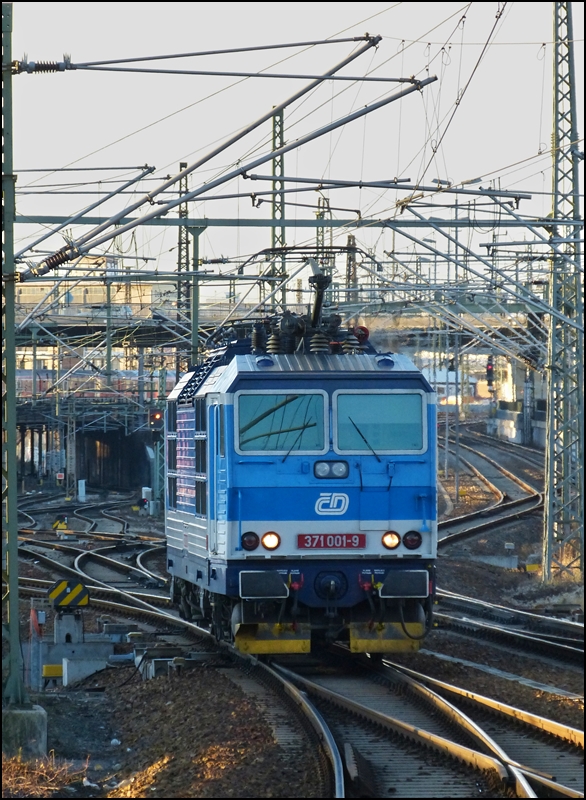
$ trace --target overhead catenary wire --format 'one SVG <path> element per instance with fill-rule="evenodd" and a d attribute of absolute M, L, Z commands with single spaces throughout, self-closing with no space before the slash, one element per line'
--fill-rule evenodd
<path fill-rule="evenodd" d="M 249 125 L 235 133 L 220 145 L 192 164 L 187 166 L 176 175 L 166 181 L 147 195 L 141 198 L 127 208 L 84 236 L 78 244 L 84 244 L 92 238 L 115 223 L 124 216 L 139 208 L 146 203 L 152 203 L 157 194 L 182 180 L 186 176 L 255 129 L 303 95 L 354 60 L 367 50 L 376 45 L 379 41 L 379 37 L 361 37 L 368 39 L 363 45 L 329 70 L 322 76 L 294 94 Z M 180 204 L 189 198 L 179 198 L 173 205 Z"/>
<path fill-rule="evenodd" d="M 419 90 L 436 80 L 435 75 L 413 86 L 409 86 L 372 104 L 361 109 L 293 142 L 263 156 L 250 163 L 183 195 L 175 200 L 170 201 L 161 207 L 145 214 L 136 221 L 121 226 L 117 233 L 123 233 L 149 220 L 163 215 L 177 206 L 202 194 L 234 177 L 245 174 L 249 170 L 290 151 L 341 126 L 346 124 L 413 92 Z M 133 208 L 132 204 L 130 208 L 121 212 L 79 239 L 74 245 L 74 250 L 70 247 L 64 248 L 52 258 L 21 274 L 21 279 L 43 274 L 76 255 L 80 248 L 91 242 L 93 246 L 98 246 L 116 235 L 111 232 L 103 236 L 98 235 L 117 222 Z M 179 173 L 172 181 L 165 183 L 159 190 L 164 189 L 197 167 L 193 165 Z M 135 209 L 146 202 L 146 198 L 133 205 Z M 274 116 L 274 112 L 263 118 Z"/>

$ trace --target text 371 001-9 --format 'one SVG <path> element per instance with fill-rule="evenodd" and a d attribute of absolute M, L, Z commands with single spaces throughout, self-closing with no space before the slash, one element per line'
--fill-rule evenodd
<path fill-rule="evenodd" d="M 366 544 L 366 534 L 299 534 L 297 538 L 297 547 L 300 549 L 356 549 L 365 548 Z"/>

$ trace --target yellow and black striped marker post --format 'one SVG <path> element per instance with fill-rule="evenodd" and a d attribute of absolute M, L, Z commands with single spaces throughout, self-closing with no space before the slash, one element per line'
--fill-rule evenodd
<path fill-rule="evenodd" d="M 62 580 L 54 584 L 48 591 L 48 596 L 55 608 L 88 606 L 89 602 L 89 593 L 87 588 L 80 582 L 74 580 L 70 581 Z"/>

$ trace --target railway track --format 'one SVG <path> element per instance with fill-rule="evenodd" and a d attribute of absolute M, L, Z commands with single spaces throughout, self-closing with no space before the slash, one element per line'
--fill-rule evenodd
<path fill-rule="evenodd" d="M 344 797 L 341 765 L 327 739 L 329 733 L 314 708 L 294 686 L 275 675 L 256 660 L 245 656 L 237 657 L 228 645 L 219 644 L 208 631 L 180 618 L 172 606 L 168 593 L 164 596 L 136 587 L 150 581 L 164 587 L 168 580 L 149 565 L 162 550 L 150 536 L 140 541 L 129 537 L 125 526 L 121 531 L 95 531 L 98 521 L 85 507 L 75 515 L 85 521 L 86 530 L 75 535 L 95 549 L 86 550 L 77 543 L 58 541 L 53 530 L 39 531 L 31 514 L 27 516 L 32 528 L 21 529 L 19 553 L 40 562 L 52 573 L 73 577 L 84 582 L 90 593 L 92 608 L 107 612 L 115 618 L 135 621 L 137 628 L 156 631 L 156 643 L 148 642 L 152 633 L 145 633 L 145 646 L 135 639 L 135 660 L 145 676 L 156 669 L 148 664 L 163 662 L 168 651 L 163 642 L 170 642 L 176 652 L 178 641 L 186 658 L 167 659 L 170 664 L 191 664 L 194 657 L 203 656 L 207 665 L 219 657 L 225 660 L 220 669 L 254 699 L 273 728 L 274 734 L 281 747 L 295 760 L 302 750 L 305 754 L 306 767 L 310 768 L 316 796 Z M 19 593 L 23 596 L 44 596 L 55 581 L 21 577 L 19 581 Z M 115 524 L 124 523 L 110 511 L 110 518 Z M 101 539 L 108 539 L 111 543 L 104 547 Z M 51 539 L 42 541 L 41 536 L 47 536 Z M 103 514 L 105 510 L 93 508 Z"/>
<path fill-rule="evenodd" d="M 507 770 L 493 758 L 484 756 L 472 748 L 473 739 L 464 727 L 454 723 L 454 719 L 439 711 L 441 704 L 437 702 L 432 714 L 424 703 L 397 681 L 393 684 L 375 680 L 368 674 L 348 674 L 347 665 L 335 667 L 331 664 L 298 664 L 288 667 L 276 662 L 275 669 L 305 691 L 321 713 L 345 762 L 346 782 L 346 796 L 379 797 L 472 797 L 479 793 L 495 797 L 507 797 Z"/>
<path fill-rule="evenodd" d="M 543 470 L 544 469 L 545 455 L 543 451 L 512 442 L 505 442 L 490 436 L 485 433 L 475 430 L 475 426 L 486 423 L 461 423 L 460 437 L 464 436 L 470 440 L 486 444 L 492 448 L 505 452 L 509 455 L 513 453 L 517 453 L 526 461 Z"/>
<path fill-rule="evenodd" d="M 440 587 L 438 591 L 439 606 L 434 615 L 438 628 L 511 650 L 514 654 L 524 653 L 549 659 L 564 666 L 583 664 L 583 625 L 494 605 L 444 591 Z M 542 508 L 542 494 L 536 486 L 540 481 L 534 477 L 525 480 L 498 463 L 486 453 L 486 442 L 482 451 L 461 443 L 460 447 L 474 460 L 460 459 L 491 489 L 496 501 L 487 508 L 439 523 L 438 551 L 445 550 L 449 544 L 497 529 Z M 504 444 L 497 449 L 514 450 L 513 458 L 526 459 L 525 447 Z M 492 449 L 494 443 L 487 437 L 483 437 Z"/>
<path fill-rule="evenodd" d="M 460 460 L 481 480 L 485 483 L 496 498 L 492 505 L 448 520 L 438 522 L 438 550 L 454 542 L 459 541 L 509 523 L 541 509 L 543 505 L 543 494 L 533 486 L 499 464 L 485 453 L 463 444 L 459 445 L 467 451 L 468 460 L 460 456 Z"/>
<path fill-rule="evenodd" d="M 316 666 L 304 667 L 305 672 L 287 674 L 281 665 L 274 668 L 267 681 L 284 681 L 282 690 L 296 707 L 304 706 L 304 725 L 310 725 L 315 743 L 319 741 L 320 796 L 474 796 L 480 792 L 497 796 L 581 796 L 580 791 L 563 784 L 572 782 L 572 772 L 559 776 L 544 756 L 539 770 L 526 752 L 517 752 L 507 738 L 516 734 L 495 733 L 494 722 L 460 722 L 466 715 L 464 711 L 446 711 L 449 705 L 457 706 L 449 698 L 451 689 L 437 685 L 433 691 L 441 700 L 427 700 L 428 712 L 421 712 L 422 695 L 431 697 L 429 681 L 422 675 L 417 678 L 422 688 L 408 688 L 417 699 L 403 717 L 383 712 L 381 704 L 391 684 L 398 686 L 397 696 L 406 696 L 405 684 L 417 680 L 403 668 L 402 678 L 382 679 L 381 673 L 370 682 L 377 686 L 370 710 L 362 701 L 367 689 L 358 683 L 351 667 L 331 680 L 347 684 L 346 695 L 325 684 L 331 678 L 310 674 Z M 213 642 L 209 632 L 155 606 L 159 595 L 114 588 L 84 573 L 94 603 L 119 615 L 144 619 L 171 633 L 178 631 Z M 129 543 L 126 528 L 119 532 L 96 531 L 84 508 L 82 514 L 93 528 L 80 535 L 91 537 L 113 537 L 119 547 L 119 554 L 133 550 L 137 558 L 125 567 L 156 578 L 162 577 L 144 565 L 158 551 L 152 540 Z M 478 513 L 461 519 L 471 536 L 488 521 L 496 525 L 503 524 L 503 517 L 487 519 Z M 472 607 L 461 608 L 465 599 L 442 591 L 440 600 L 461 616 L 472 616 Z M 508 500 L 509 492 L 498 488 L 494 481 L 495 506 L 508 513 L 507 503 L 522 500 L 521 496 Z M 527 628 L 532 637 L 550 640 L 572 638 L 548 630 L 544 620 L 541 630 Z M 114 547 L 100 548 L 97 553 L 102 567 L 114 568 L 110 562 Z M 96 552 L 83 550 L 73 557 L 74 570 Z M 508 609 L 494 607 L 492 613 L 503 628 Z M 46 591 L 39 580 L 22 586 L 25 591 Z M 245 671 L 266 670 L 260 662 L 249 659 Z M 473 696 L 467 690 L 458 690 L 463 698 L 457 701 L 462 704 Z M 535 489 L 517 484 L 527 495 Z M 493 737 L 500 743 L 491 751 Z M 388 671 L 390 667 L 384 663 L 379 669 Z M 534 725 L 543 728 L 549 720 Z M 434 721 L 424 723 L 425 714 Z M 475 728 L 488 728 L 480 734 Z"/>
<path fill-rule="evenodd" d="M 567 619 L 561 619 L 485 602 L 446 591 L 440 590 L 438 594 L 439 611 L 435 612 L 434 617 L 440 628 L 489 643 L 494 643 L 510 648 L 516 655 L 521 652 L 549 658 L 566 668 L 574 667 L 582 669 L 584 650 L 584 625 Z"/>
<path fill-rule="evenodd" d="M 89 585 L 92 605 L 126 619 L 136 620 L 138 624 L 154 626 L 157 634 L 157 644 L 135 640 L 135 665 L 145 675 L 156 674 L 154 669 L 149 670 L 149 662 L 167 661 L 170 669 L 186 669 L 190 664 L 200 664 L 202 655 L 206 664 L 216 664 L 218 656 L 226 660 L 220 664 L 220 670 L 238 685 L 248 696 L 252 696 L 273 729 L 274 735 L 282 749 L 293 758 L 297 758 L 301 749 L 305 752 L 305 767 L 311 770 L 315 797 L 344 797 L 343 767 L 328 729 L 315 708 L 297 688 L 254 658 L 234 652 L 227 643 L 218 643 L 209 632 L 175 615 L 172 610 L 157 609 L 136 595 L 100 585 Z M 37 579 L 24 579 L 18 589 L 23 595 L 45 593 L 51 582 Z M 166 639 L 176 646 L 180 639 L 185 657 L 167 658 Z"/>
<path fill-rule="evenodd" d="M 287 667 L 280 658 L 273 665 L 278 672 L 306 691 L 330 727 L 339 751 L 344 754 L 348 791 L 354 796 L 389 797 L 472 797 L 479 793 L 488 793 L 492 796 L 544 797 L 579 797 L 583 791 L 581 761 L 583 754 L 583 734 L 579 731 L 480 697 L 470 692 L 385 663 L 374 668 L 366 662 L 347 662 L 339 651 L 333 659 L 312 662 L 290 659 Z"/>
<path fill-rule="evenodd" d="M 477 600 L 446 591 L 438 591 L 438 598 L 443 609 L 452 611 L 464 617 L 486 621 L 494 622 L 500 626 L 507 626 L 529 635 L 553 642 L 568 645 L 574 645 L 583 649 L 584 641 L 584 627 L 582 623 L 567 619 L 554 617 Z"/>
<path fill-rule="evenodd" d="M 179 631 L 201 647 L 228 653 L 248 677 L 242 685 L 245 691 L 250 692 L 249 678 L 265 687 L 270 686 L 275 697 L 252 688 L 252 693 L 267 717 L 273 720 L 291 747 L 295 746 L 295 735 L 283 732 L 284 719 L 291 725 L 292 713 L 303 715 L 294 722 L 306 731 L 317 757 L 316 778 L 320 788 L 318 796 L 397 796 L 472 797 L 480 791 L 494 797 L 581 796 L 564 785 L 555 768 L 555 754 L 532 763 L 527 752 L 527 735 L 522 733 L 523 749 L 520 756 L 514 746 L 514 735 L 500 720 L 499 737 L 495 735 L 495 722 L 469 723 L 465 710 L 459 712 L 451 710 L 449 695 L 456 693 L 461 703 L 473 697 L 473 693 L 436 682 L 437 695 L 448 694 L 440 701 L 423 688 L 405 688 L 412 678 L 403 668 L 404 680 L 390 673 L 387 663 L 372 669 L 366 660 L 358 663 L 337 647 L 334 666 L 331 660 L 324 666 L 316 665 L 315 660 L 292 666 L 296 672 L 286 673 L 282 664 L 263 665 L 256 659 L 233 653 L 227 644 L 217 644 L 208 632 L 164 610 L 130 605 L 96 596 L 95 603 L 101 608 L 156 624 L 158 631 L 175 637 Z M 571 752 L 572 762 L 563 774 L 567 784 L 575 777 L 576 743 L 580 741 L 578 732 L 522 712 L 503 711 L 502 704 L 495 704 L 502 718 L 529 720 L 535 729 L 545 729 L 549 736 L 561 737 L 572 745 L 562 745 L 560 758 Z M 485 699 L 484 714 L 494 714 L 490 701 Z M 418 683 L 433 683 L 433 679 L 419 675 Z M 541 752 L 549 752 L 550 744 L 540 742 Z M 283 698 L 286 694 L 290 706 L 283 711 Z M 156 658 L 157 650 L 154 646 L 149 655 Z M 289 667 L 296 657 L 288 657 Z M 496 738 L 500 745 L 491 745 Z"/>
<path fill-rule="evenodd" d="M 583 760 L 584 732 L 547 719 L 430 677 L 390 662 L 386 666 L 392 670 L 398 670 L 416 684 L 428 686 L 473 721 L 488 738 L 486 746 L 506 764 L 513 765 L 522 771 L 537 796 L 583 796 L 584 788 Z M 498 751 L 490 742 L 495 742 Z"/>
<path fill-rule="evenodd" d="M 115 545 L 88 550 L 58 541 L 41 541 L 37 539 L 20 537 L 19 552 L 36 561 L 40 561 L 54 572 L 75 577 L 88 584 L 111 585 L 119 588 L 123 586 L 127 589 L 156 588 L 166 591 L 167 580 L 148 570 L 131 564 L 128 560 L 136 560 L 138 556 L 143 554 L 134 543 L 120 542 Z M 59 558 L 47 555 L 47 551 L 57 553 Z M 120 556 L 114 559 L 113 554 Z M 147 548 L 150 553 L 152 548 Z"/>
<path fill-rule="evenodd" d="M 450 614 L 445 614 L 441 611 L 434 614 L 434 618 L 439 628 L 488 643 L 493 643 L 507 648 L 517 655 L 521 653 L 537 655 L 551 660 L 567 669 L 572 665 L 577 669 L 582 669 L 584 654 L 583 642 L 565 640 L 561 638 L 556 640 L 550 636 L 542 636 L 491 623 Z"/>
<path fill-rule="evenodd" d="M 167 585 L 168 577 L 146 565 L 165 550 L 159 536 L 130 534 L 128 530 L 128 521 L 115 512 L 118 505 L 129 503 L 129 498 L 113 503 L 107 502 L 67 508 L 67 513 L 82 521 L 85 527 L 83 531 L 45 529 L 40 527 L 37 520 L 48 513 L 53 516 L 62 513 L 53 506 L 35 509 L 35 516 L 23 511 L 31 526 L 19 529 L 19 551 L 20 555 L 41 563 L 55 575 L 70 576 L 81 580 L 96 592 L 98 587 L 105 591 L 109 587 L 118 590 L 123 589 L 127 595 L 146 599 L 159 605 L 169 606 Z M 108 519 L 110 526 L 119 530 L 97 531 L 96 528 L 102 518 Z M 146 589 L 159 589 L 160 593 L 147 594 Z"/>

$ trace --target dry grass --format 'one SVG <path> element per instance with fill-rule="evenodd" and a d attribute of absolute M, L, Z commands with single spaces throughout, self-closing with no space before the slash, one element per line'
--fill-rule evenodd
<path fill-rule="evenodd" d="M 46 758 L 27 761 L 18 756 L 14 757 L 6 757 L 3 753 L 2 758 L 2 798 L 41 798 L 58 796 L 54 794 L 72 782 L 83 780 L 85 771 L 72 771 L 71 765 L 63 762 L 59 763 L 52 755 Z"/>

